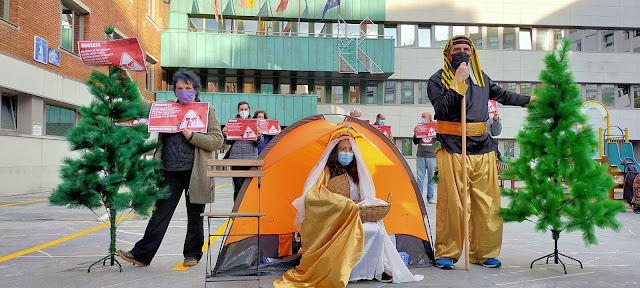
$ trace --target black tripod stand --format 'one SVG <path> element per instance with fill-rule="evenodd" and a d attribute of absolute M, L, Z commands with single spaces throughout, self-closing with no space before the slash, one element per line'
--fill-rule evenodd
<path fill-rule="evenodd" d="M 111 254 L 104 257 L 90 265 L 88 269 L 88 273 L 90 273 L 91 268 L 102 261 L 104 263 L 101 265 L 105 266 L 106 265 L 106 261 L 110 259 L 110 266 L 114 266 L 117 265 L 119 268 L 121 273 L 122 271 L 122 267 L 121 265 L 115 257 L 116 254 L 114 253 L 109 253 Z"/>
<path fill-rule="evenodd" d="M 561 231 L 555 230 L 551 230 L 552 232 L 552 236 L 554 240 L 555 244 L 555 248 L 553 253 L 543 256 L 531 262 L 530 268 L 533 268 L 533 264 L 538 261 L 543 259 L 546 258 L 546 264 L 549 264 L 549 258 L 554 257 L 554 264 L 560 264 L 562 265 L 564 269 L 564 273 L 567 274 L 566 267 L 564 263 L 560 260 L 559 256 L 563 256 L 567 258 L 575 261 L 579 263 L 582 270 L 583 266 L 581 262 L 581 261 L 558 252 L 558 241 L 560 234 Z"/>

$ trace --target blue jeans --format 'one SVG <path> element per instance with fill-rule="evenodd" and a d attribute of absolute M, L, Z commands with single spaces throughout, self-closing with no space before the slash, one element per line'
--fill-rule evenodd
<path fill-rule="evenodd" d="M 432 180 L 437 162 L 436 158 L 430 158 L 416 157 L 417 178 L 418 186 L 421 194 L 424 195 L 423 185 L 425 178 L 425 174 L 427 177 L 427 201 L 433 200 L 435 188 L 435 184 L 432 183 Z"/>

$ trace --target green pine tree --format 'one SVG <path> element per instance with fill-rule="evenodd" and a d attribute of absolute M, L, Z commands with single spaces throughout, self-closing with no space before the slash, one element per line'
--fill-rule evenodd
<path fill-rule="evenodd" d="M 149 137 L 146 124 L 129 127 L 116 124 L 147 117 L 149 112 L 141 105 L 141 97 L 137 84 L 128 77 L 121 77 L 123 71 L 116 67 L 109 67 L 109 75 L 96 71 L 91 72 L 90 80 L 86 83 L 94 99 L 88 107 L 84 106 L 77 109 L 82 116 L 77 126 L 66 135 L 72 151 L 77 151 L 79 156 L 65 158 L 59 174 L 62 181 L 49 198 L 50 204 L 75 208 L 87 208 L 93 210 L 102 207 L 108 208 L 110 212 L 110 229 L 111 235 L 109 251 L 111 257 L 115 253 L 116 235 L 116 218 L 119 212 L 130 210 L 141 216 L 148 216 L 158 198 L 166 197 L 165 189 L 159 187 L 161 177 L 159 160 L 146 160 L 143 155 L 159 147 L 158 143 L 146 141 Z"/>
<path fill-rule="evenodd" d="M 511 199 L 508 208 L 501 209 L 500 214 L 505 221 L 525 221 L 531 216 L 537 216 L 535 229 L 539 231 L 553 230 L 555 241 L 561 231 L 581 231 L 585 245 L 597 244 L 595 227 L 617 229 L 621 225 L 616 219 L 617 214 L 627 209 L 623 202 L 608 199 L 608 192 L 615 184 L 605 168 L 590 157 L 598 143 L 591 127 L 581 128 L 587 123 L 586 118 L 579 110 L 582 103 L 580 88 L 574 82 L 573 75 L 569 70 L 568 59 L 569 41 L 565 40 L 559 52 L 547 54 L 544 60 L 547 68 L 541 72 L 539 77 L 545 88 L 535 89 L 536 100 L 527 106 L 528 114 L 524 127 L 517 136 L 521 152 L 517 159 L 510 161 L 509 168 L 505 173 L 506 178 L 524 180 L 525 187 L 516 191 L 503 189 L 503 194 Z M 568 186 L 568 194 L 564 193 L 564 188 Z"/>

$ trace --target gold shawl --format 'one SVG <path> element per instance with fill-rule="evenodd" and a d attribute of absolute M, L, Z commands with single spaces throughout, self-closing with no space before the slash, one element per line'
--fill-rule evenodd
<path fill-rule="evenodd" d="M 359 215 L 359 209 L 352 200 L 340 195 L 330 192 L 326 187 L 330 174 L 328 168 L 325 168 L 315 185 L 309 190 L 305 198 L 306 216 L 302 224 L 302 243 L 303 253 L 299 266 L 286 272 L 282 277 L 274 281 L 273 285 L 277 288 L 286 287 L 308 287 L 329 288 L 346 286 L 352 269 L 361 257 L 364 247 L 364 234 L 362 224 Z"/>

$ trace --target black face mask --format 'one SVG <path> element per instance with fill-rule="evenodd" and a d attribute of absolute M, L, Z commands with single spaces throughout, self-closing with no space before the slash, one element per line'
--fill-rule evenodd
<path fill-rule="evenodd" d="M 470 55 L 465 52 L 459 52 L 451 55 L 452 57 L 451 64 L 454 69 L 458 69 L 459 66 L 463 63 L 468 63 L 470 58 Z"/>

